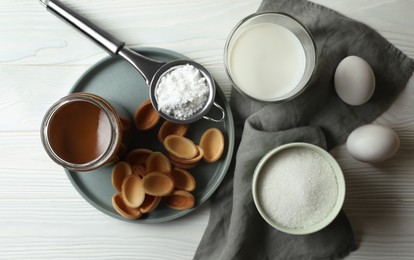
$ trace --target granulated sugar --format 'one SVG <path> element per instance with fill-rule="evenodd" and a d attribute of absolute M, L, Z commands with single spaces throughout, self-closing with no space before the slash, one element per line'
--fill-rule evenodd
<path fill-rule="evenodd" d="M 332 210 L 336 202 L 338 194 L 338 186 L 336 177 L 332 166 L 318 153 L 308 148 L 295 147 L 283 150 L 273 156 L 264 166 L 258 180 L 258 197 L 261 206 L 267 215 L 280 225 L 289 228 L 302 228 L 312 226 L 322 221 Z"/>
<path fill-rule="evenodd" d="M 155 95 L 158 104 L 159 110 L 178 119 L 185 119 L 191 116 L 200 110 L 206 104 L 209 93 L 209 88 L 205 78 L 201 74 L 199 70 L 192 65 L 186 64 L 187 65 L 178 66 L 168 73 L 160 78 L 160 82 L 155 91 Z"/>

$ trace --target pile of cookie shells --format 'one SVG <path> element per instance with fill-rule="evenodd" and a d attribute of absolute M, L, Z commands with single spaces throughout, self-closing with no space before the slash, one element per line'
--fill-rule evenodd
<path fill-rule="evenodd" d="M 196 188 L 196 181 L 190 170 L 200 163 L 213 163 L 219 160 L 224 150 L 224 136 L 218 128 L 210 128 L 204 131 L 197 145 L 185 136 L 190 126 L 186 124 L 175 124 L 166 120 L 161 126 L 157 134 L 157 138 L 163 145 L 165 152 L 156 151 L 146 148 L 137 148 L 129 152 L 123 160 L 116 163 L 112 170 L 112 185 L 115 189 L 115 193 L 112 198 L 112 204 L 115 210 L 122 216 L 128 219 L 136 219 L 155 210 L 162 203 L 168 207 L 177 210 L 184 210 L 194 208 L 196 200 L 192 193 Z M 146 99 L 137 109 L 134 115 L 134 120 L 136 128 L 141 131 L 147 131 L 153 129 L 160 119 L 158 112 L 153 108 L 150 101 Z"/>

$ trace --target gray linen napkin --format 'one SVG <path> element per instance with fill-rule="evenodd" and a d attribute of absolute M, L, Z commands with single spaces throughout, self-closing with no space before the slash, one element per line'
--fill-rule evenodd
<path fill-rule="evenodd" d="M 240 143 L 234 163 L 222 184 L 211 200 L 212 209 L 208 226 L 193 259 L 247 259 L 251 260 L 262 259 L 335 259 L 343 257 L 356 249 L 353 233 L 347 218 L 343 212 L 325 229 L 309 235 L 289 235 L 275 230 L 262 219 L 255 207 L 251 193 L 251 186 L 253 171 L 261 157 L 270 150 L 282 144 L 299 141 L 316 144 L 328 150 L 345 141 L 350 132 L 358 126 L 372 121 L 387 109 L 406 84 L 414 69 L 414 62 L 393 46 L 375 31 L 365 25 L 352 20 L 329 9 L 304 0 L 264 0 L 258 11 L 275 11 L 287 13 L 301 21 L 310 31 L 314 37 L 317 48 L 318 61 L 317 70 L 308 89 L 300 96 L 290 102 L 275 104 L 269 104 L 252 101 L 233 90 L 230 102 L 235 118 L 237 138 Z M 357 55 L 366 60 L 373 68 L 377 81 L 375 93 L 368 103 L 360 106 L 350 106 L 342 102 L 335 93 L 333 82 L 334 71 L 341 60 L 349 55 Z"/>

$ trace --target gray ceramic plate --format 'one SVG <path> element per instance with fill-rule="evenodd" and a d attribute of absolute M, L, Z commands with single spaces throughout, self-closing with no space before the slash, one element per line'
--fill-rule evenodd
<path fill-rule="evenodd" d="M 107 215 L 118 219 L 136 223 L 157 223 L 172 220 L 187 214 L 196 208 L 208 199 L 218 187 L 227 172 L 232 156 L 234 145 L 234 125 L 230 107 L 221 89 L 218 86 L 215 100 L 226 110 L 226 117 L 224 123 L 215 123 L 205 120 L 201 120 L 190 125 L 187 136 L 198 144 L 201 134 L 210 127 L 217 127 L 222 131 L 225 137 L 225 150 L 220 160 L 212 164 L 202 163 L 190 170 L 196 181 L 196 189 L 193 193 L 196 200 L 196 205 L 192 210 L 179 211 L 171 209 L 161 204 L 155 211 L 143 215 L 139 220 L 128 220 L 120 216 L 112 207 L 111 200 L 115 191 L 111 183 L 111 166 L 104 167 L 90 172 L 80 172 L 66 171 L 70 180 L 79 193 L 93 206 Z M 149 89 L 142 77 L 130 64 L 117 57 L 109 57 L 97 63 L 82 76 L 75 85 L 71 92 L 87 92 L 96 94 L 110 101 L 114 101 L 125 108 L 132 118 L 133 113 L 140 103 L 149 98 Z M 147 148 L 158 151 L 165 151 L 157 138 L 157 133 L 163 119 L 159 124 L 149 132 L 140 132 L 135 129 L 133 139 L 129 149 L 139 148 Z M 151 58 L 162 61 L 167 61 L 177 59 L 188 59 L 183 55 L 162 49 L 146 48 L 148 49 L 138 49 L 139 52 Z M 216 118 L 220 118 L 220 112 L 212 110 L 207 114 Z"/>

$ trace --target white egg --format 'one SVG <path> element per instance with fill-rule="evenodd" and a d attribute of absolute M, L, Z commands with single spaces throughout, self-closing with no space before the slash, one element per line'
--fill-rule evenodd
<path fill-rule="evenodd" d="M 365 162 L 379 162 L 388 159 L 394 155 L 398 150 L 400 145 L 400 141 L 399 137 L 395 131 L 387 127 L 372 124 L 368 124 L 360 127 L 354 130 L 349 136 L 347 140 L 347 148 L 350 154 L 356 159 Z"/>
<path fill-rule="evenodd" d="M 334 79 L 335 89 L 339 97 L 346 103 L 352 105 L 361 105 L 365 103 L 370 99 L 374 92 L 375 88 L 375 76 L 373 71 L 370 65 L 366 61 L 359 57 L 355 56 L 348 56 L 340 62 L 335 72 Z"/>

